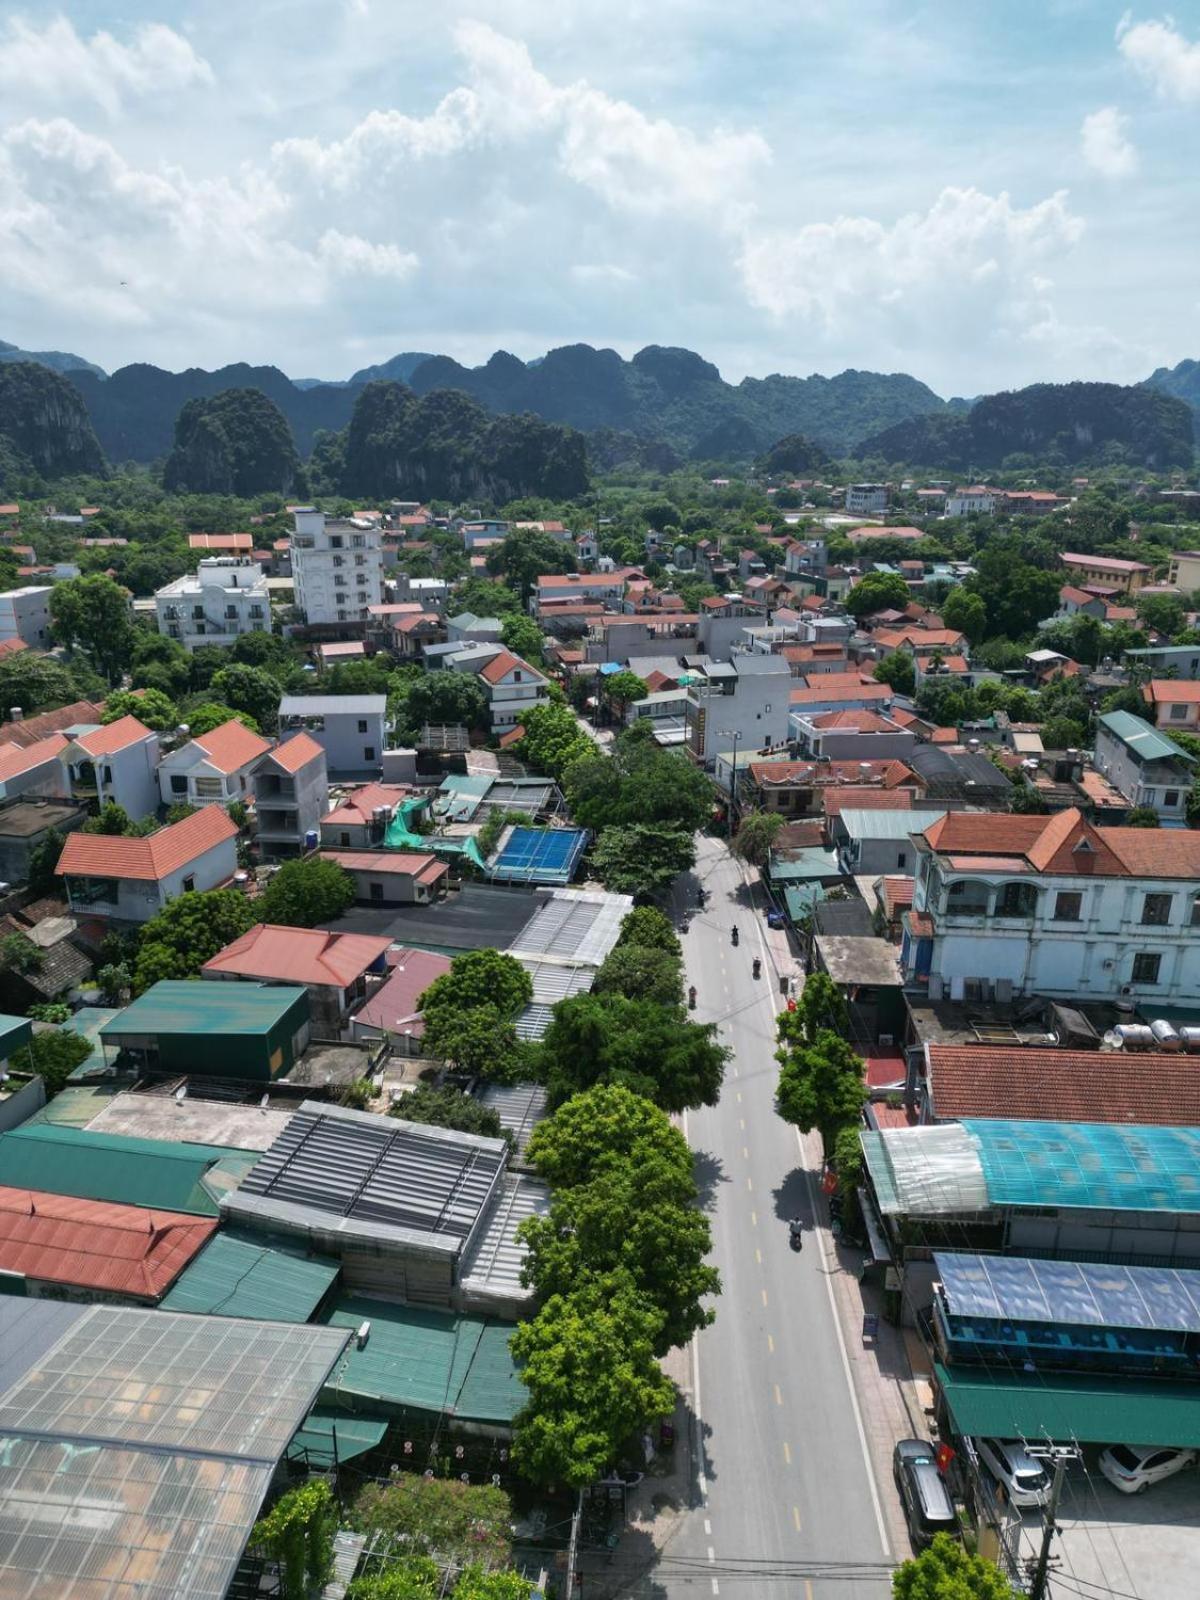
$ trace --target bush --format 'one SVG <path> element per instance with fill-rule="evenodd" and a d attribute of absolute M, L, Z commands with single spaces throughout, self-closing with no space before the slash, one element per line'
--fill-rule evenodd
<path fill-rule="evenodd" d="M 503 1137 L 511 1143 L 513 1137 L 503 1129 L 498 1112 L 472 1096 L 455 1088 L 422 1084 L 398 1100 L 390 1107 L 390 1115 L 409 1122 L 432 1125 L 493 1138 Z"/>
<path fill-rule="evenodd" d="M 80 1034 L 64 1031 L 35 1033 L 30 1045 L 28 1058 L 23 1051 L 18 1059 L 21 1065 L 27 1060 L 35 1073 L 43 1079 L 48 1097 L 51 1097 L 64 1087 L 71 1072 L 91 1054 L 91 1043 Z"/>
<path fill-rule="evenodd" d="M 338 1523 L 338 1513 L 329 1484 L 323 1479 L 315 1478 L 281 1496 L 269 1513 L 256 1524 L 252 1537 L 254 1543 L 264 1548 L 280 1564 L 283 1600 L 305 1600 L 327 1580 L 332 1563 L 333 1542 Z"/>
<path fill-rule="evenodd" d="M 511 1505 L 507 1494 L 492 1485 L 467 1485 L 456 1479 L 425 1478 L 417 1474 L 396 1473 L 387 1484 L 370 1483 L 360 1491 L 348 1519 L 357 1530 L 404 1541 L 416 1555 L 436 1554 L 438 1558 L 506 1564 L 510 1556 Z"/>
<path fill-rule="evenodd" d="M 353 878 L 335 862 L 316 859 L 302 859 L 286 862 L 275 875 L 259 903 L 262 922 L 310 928 L 339 917 L 353 902 L 355 892 Z"/>

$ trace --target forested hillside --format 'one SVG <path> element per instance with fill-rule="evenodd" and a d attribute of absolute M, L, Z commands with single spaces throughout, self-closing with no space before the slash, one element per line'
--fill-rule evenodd
<path fill-rule="evenodd" d="M 18 481 L 23 474 L 31 472 L 50 481 L 72 474 L 103 474 L 108 467 L 77 389 L 64 377 L 42 363 L 22 362 L 0 364 L 0 486 Z"/>
<path fill-rule="evenodd" d="M 208 399 L 192 399 L 182 408 L 176 421 L 174 447 L 164 467 L 163 482 L 168 493 L 212 494 L 245 497 L 270 492 L 286 495 L 296 487 L 300 464 L 286 418 L 275 404 L 257 389 L 230 389 Z"/>

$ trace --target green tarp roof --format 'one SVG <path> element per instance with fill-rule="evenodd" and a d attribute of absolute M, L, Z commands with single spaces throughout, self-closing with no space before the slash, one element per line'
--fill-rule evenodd
<path fill-rule="evenodd" d="M 322 1400 L 327 1407 L 356 1411 L 445 1413 L 461 1420 L 508 1425 L 527 1398 L 508 1347 L 514 1325 L 357 1297 L 339 1297 L 327 1321 L 336 1326 L 357 1329 L 365 1320 L 372 1324 L 368 1340 L 362 1350 L 352 1341 L 327 1381 Z"/>
<path fill-rule="evenodd" d="M 1048 1374 L 1007 1371 L 997 1378 L 984 1368 L 947 1367 L 935 1362 L 935 1371 L 958 1432 L 977 1436 L 1100 1443 L 1153 1444 L 1167 1447 L 1200 1448 L 1200 1402 L 1194 1382 L 1159 1379 L 1125 1379 L 1103 1374 Z"/>
<path fill-rule="evenodd" d="M 184 1271 L 161 1303 L 161 1310 L 299 1323 L 308 1322 L 338 1274 L 338 1264 L 312 1260 L 219 1232 Z"/>
<path fill-rule="evenodd" d="M 87 1199 L 216 1216 L 219 1196 L 237 1185 L 258 1159 L 261 1152 L 94 1133 L 74 1127 L 27 1123 L 0 1136 L 0 1184 Z"/>
<path fill-rule="evenodd" d="M 108 1041 L 131 1035 L 171 1036 L 180 1034 L 245 1035 L 266 1035 L 277 1026 L 298 1001 L 303 1001 L 307 1017 L 308 997 L 306 988 L 236 982 L 200 982 L 184 980 L 161 980 L 100 1028 L 101 1039 Z"/>
<path fill-rule="evenodd" d="M 288 1458 L 305 1459 L 309 1466 L 320 1467 L 343 1463 L 379 1446 L 387 1432 L 387 1422 L 366 1416 L 356 1416 L 318 1406 L 310 1414 L 291 1442 L 287 1452 Z"/>

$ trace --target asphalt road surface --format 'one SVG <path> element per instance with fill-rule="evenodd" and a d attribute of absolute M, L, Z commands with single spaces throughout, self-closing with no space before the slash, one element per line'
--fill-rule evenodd
<path fill-rule="evenodd" d="M 695 1504 L 653 1572 L 655 1591 L 672 1599 L 714 1594 L 832 1600 L 883 1600 L 891 1594 L 888 1570 L 893 1562 L 825 1267 L 829 1235 L 816 1220 L 816 1164 L 808 1171 L 797 1132 L 774 1114 L 774 1018 L 782 999 L 766 947 L 762 911 L 752 905 L 737 864 L 717 841 L 702 839 L 694 877 L 682 880 L 679 906 L 700 880 L 710 893 L 707 909 L 692 916 L 684 942 L 687 979 L 698 990 L 697 1020 L 716 1022 L 733 1053 L 718 1106 L 690 1113 L 686 1122 L 723 1284 L 715 1323 L 696 1339 L 692 1353 L 699 1450 Z M 788 1220 L 799 1214 L 807 1226 L 800 1254 L 790 1249 Z M 762 958 L 762 979 L 752 979 L 753 957 Z M 740 946 L 731 947 L 732 924 L 739 925 Z"/>

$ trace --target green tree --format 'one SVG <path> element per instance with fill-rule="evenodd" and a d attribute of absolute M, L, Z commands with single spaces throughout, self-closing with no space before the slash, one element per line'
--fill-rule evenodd
<path fill-rule="evenodd" d="M 618 713 L 623 716 L 624 712 L 629 705 L 644 698 L 647 692 L 647 688 L 645 680 L 632 671 L 623 670 L 601 678 L 603 694 Z"/>
<path fill-rule="evenodd" d="M 776 839 L 784 824 L 782 814 L 754 810 L 746 814 L 740 824 L 733 845 L 733 852 L 752 865 L 761 868 L 768 863 Z"/>
<path fill-rule="evenodd" d="M 629 944 L 648 949 L 657 949 L 669 952 L 678 959 L 682 954 L 682 947 L 669 918 L 656 907 L 642 906 L 633 908 L 622 920 L 618 940 L 618 946 Z"/>
<path fill-rule="evenodd" d="M 714 792 L 707 776 L 682 753 L 660 749 L 649 726 L 636 724 L 617 735 L 610 757 L 591 747 L 586 759 L 573 763 L 566 775 L 564 789 L 573 814 L 579 825 L 597 830 L 629 824 L 662 826 L 690 833 L 704 828 L 712 818 Z"/>
<path fill-rule="evenodd" d="M 715 1025 L 692 1023 L 676 1008 L 611 993 L 575 995 L 557 1004 L 542 1042 L 542 1060 L 551 1103 L 559 1104 L 573 1094 L 602 1082 L 623 1084 L 670 1112 L 717 1102 L 728 1052 L 718 1041 Z"/>
<path fill-rule="evenodd" d="M 513 612 L 503 618 L 501 639 L 506 648 L 533 665 L 540 665 L 543 659 L 544 639 L 542 629 L 532 617 L 519 612 Z"/>
<path fill-rule="evenodd" d="M 961 1543 L 946 1534 L 938 1534 L 928 1549 L 916 1557 L 902 1562 L 892 1575 L 893 1600 L 1016 1600 L 1016 1593 L 998 1567 L 981 1556 L 969 1553 Z"/>
<path fill-rule="evenodd" d="M 680 873 L 687 871 L 695 862 L 695 847 L 693 834 L 672 827 L 632 824 L 603 828 L 589 855 L 592 869 L 609 892 L 629 894 L 639 898 L 652 898 L 668 891 Z"/>
<path fill-rule="evenodd" d="M 505 1492 L 496 1486 L 463 1484 L 458 1478 L 439 1479 L 414 1473 L 394 1472 L 384 1482 L 367 1482 L 355 1498 L 350 1520 L 357 1531 L 380 1535 L 384 1540 L 424 1557 L 435 1553 L 440 1560 L 479 1561 L 505 1565 L 511 1556 L 511 1504 Z"/>
<path fill-rule="evenodd" d="M 524 604 L 540 576 L 574 572 L 576 565 L 572 547 L 539 530 L 517 528 L 510 531 L 500 544 L 488 552 L 486 564 L 490 574 L 502 576 Z"/>
<path fill-rule="evenodd" d="M 45 836 L 30 852 L 28 859 L 28 887 L 35 897 L 46 895 L 58 887 L 59 882 L 55 871 L 65 843 L 65 835 L 57 829 L 51 829 Z"/>
<path fill-rule="evenodd" d="M 91 1044 L 82 1034 L 57 1029 L 35 1033 L 30 1045 L 28 1055 L 24 1052 L 13 1059 L 16 1065 L 28 1064 L 43 1080 L 48 1098 L 54 1096 L 64 1087 L 70 1075 L 91 1053 Z"/>
<path fill-rule="evenodd" d="M 115 802 L 110 801 L 101 807 L 98 813 L 83 824 L 82 832 L 116 837 L 133 835 L 138 829 L 122 806 Z"/>
<path fill-rule="evenodd" d="M 249 899 L 236 888 L 184 894 L 169 902 L 142 930 L 135 964 L 134 983 L 139 993 L 161 979 L 182 979 L 195 976 L 206 961 L 248 930 L 256 919 Z"/>
<path fill-rule="evenodd" d="M 281 692 L 278 680 L 263 669 L 241 664 L 233 664 L 215 673 L 211 683 L 211 691 L 222 702 L 251 717 L 261 730 L 273 731 L 276 725 Z"/>
<path fill-rule="evenodd" d="M 453 1600 L 530 1600 L 531 1588 L 529 1580 L 514 1571 L 487 1571 L 477 1565 L 467 1568 L 461 1575 L 453 1591 Z"/>
<path fill-rule="evenodd" d="M 338 1525 L 338 1511 L 328 1482 L 322 1478 L 310 1478 L 307 1482 L 285 1492 L 253 1529 L 252 1542 L 267 1551 L 279 1565 L 283 1600 L 305 1600 L 326 1581 L 332 1564 L 334 1538 Z"/>
<path fill-rule="evenodd" d="M 571 1293 L 551 1296 L 531 1319 L 519 1325 L 509 1342 L 530 1398 L 514 1422 L 513 1458 L 525 1477 L 537 1483 L 582 1488 L 596 1480 L 628 1441 L 674 1408 L 674 1390 L 654 1355 L 663 1328 L 661 1313 L 630 1284 L 627 1273 L 589 1280 Z"/>
<path fill-rule="evenodd" d="M 25 933 L 15 932 L 0 938 L 0 966 L 19 973 L 31 973 L 40 970 L 44 961 L 43 951 Z"/>
<path fill-rule="evenodd" d="M 381 1572 L 362 1575 L 351 1582 L 346 1592 L 347 1600 L 440 1600 L 439 1593 L 442 1586 L 441 1570 L 432 1558 L 423 1556 L 406 1556 L 397 1561 L 390 1560 L 386 1568 Z"/>
<path fill-rule="evenodd" d="M 178 708 L 166 695 L 155 689 L 147 689 L 140 693 L 129 691 L 117 691 L 107 697 L 101 722 L 108 724 L 126 715 L 133 715 L 147 727 L 160 732 L 173 731 L 179 722 Z"/>
<path fill-rule="evenodd" d="M 273 924 L 311 928 L 336 919 L 354 902 L 354 879 L 337 862 L 309 858 L 285 862 L 274 876 L 258 904 L 262 921 Z"/>
<path fill-rule="evenodd" d="M 987 634 L 988 618 L 986 605 L 982 596 L 959 587 L 951 591 L 940 609 L 946 627 L 961 632 L 972 646 L 981 642 Z"/>
<path fill-rule="evenodd" d="M 0 706 L 7 721 L 10 707 L 20 707 L 26 716 L 70 703 L 82 696 L 84 691 L 79 682 L 77 665 L 70 668 L 56 658 L 25 650 L 0 658 Z M 97 681 L 97 693 L 102 697 L 104 686 Z"/>
<path fill-rule="evenodd" d="M 1169 638 L 1179 633 L 1186 626 L 1185 601 L 1183 595 L 1169 594 L 1140 594 L 1136 597 L 1135 605 L 1139 621 L 1145 626 Z"/>
<path fill-rule="evenodd" d="M 255 733 L 261 733 L 261 728 L 253 717 L 226 704 L 206 700 L 188 710 L 185 718 L 191 738 L 198 738 L 231 720 L 237 719 Z"/>
<path fill-rule="evenodd" d="M 525 733 L 516 747 L 516 754 L 536 770 L 562 783 L 565 774 L 574 764 L 596 755 L 596 745 L 582 730 L 568 707 L 559 704 L 545 703 L 534 707 L 521 718 Z"/>
<path fill-rule="evenodd" d="M 632 1167 L 649 1172 L 666 1172 L 682 1187 L 692 1180 L 692 1157 L 687 1142 L 663 1110 L 629 1087 L 605 1082 L 572 1096 L 533 1130 L 526 1158 L 541 1177 L 556 1188 L 579 1187 Z"/>
<path fill-rule="evenodd" d="M 678 957 L 666 950 L 620 943 L 609 954 L 597 972 L 593 988 L 596 993 L 613 992 L 634 999 L 649 999 L 665 1005 L 678 1004 L 681 998 L 681 964 Z"/>
<path fill-rule="evenodd" d="M 833 1153 L 838 1132 L 858 1119 L 866 1096 L 862 1061 L 844 1039 L 827 1029 L 819 1029 L 811 1043 L 794 1024 L 795 1013 L 783 1012 L 778 1023 L 779 1048 L 775 1054 L 781 1068 L 777 1082 L 776 1109 L 780 1116 L 806 1133 L 815 1128 L 820 1132 L 826 1153 Z"/>
<path fill-rule="evenodd" d="M 844 602 L 846 610 L 858 619 L 885 610 L 904 610 L 911 599 L 911 594 L 905 581 L 897 574 L 869 572 L 858 581 L 849 592 Z"/>
<path fill-rule="evenodd" d="M 471 1095 L 452 1087 L 437 1087 L 422 1082 L 411 1092 L 404 1095 L 391 1106 L 389 1114 L 406 1121 L 439 1126 L 488 1137 L 498 1138 L 504 1135 L 499 1113 Z"/>
<path fill-rule="evenodd" d="M 795 1009 L 784 1014 L 790 1019 L 788 1039 L 799 1039 L 807 1043 L 813 1042 L 820 1031 L 826 1029 L 845 1037 L 849 1031 L 849 1016 L 844 994 L 826 972 L 815 972 L 806 979 L 800 995 L 795 1002 Z"/>
<path fill-rule="evenodd" d="M 875 663 L 873 673 L 875 680 L 886 683 L 898 694 L 911 698 L 916 690 L 915 658 L 907 650 L 898 650 Z"/>
<path fill-rule="evenodd" d="M 418 1003 L 425 1016 L 427 1024 L 441 1012 L 467 1010 L 482 1006 L 494 1006 L 504 1017 L 515 1017 L 533 1000 L 533 987 L 529 975 L 515 958 L 490 947 L 466 952 L 454 958 L 449 971 L 438 978 L 423 992 Z"/>
<path fill-rule="evenodd" d="M 504 618 L 513 613 L 524 616 L 519 598 L 506 584 L 478 577 L 469 577 L 456 587 L 455 602 L 460 609 L 484 618 Z"/>
<path fill-rule="evenodd" d="M 1126 818 L 1125 826 L 1139 828 L 1159 828 L 1161 824 L 1158 814 L 1152 806 L 1138 806 L 1131 809 Z"/>
<path fill-rule="evenodd" d="M 1046 750 L 1062 750 L 1082 747 L 1086 736 L 1086 724 L 1067 716 L 1057 715 L 1044 722 L 1042 729 L 1042 737 Z"/>
<path fill-rule="evenodd" d="M 111 682 L 127 668 L 132 658 L 134 635 L 127 594 L 118 584 L 104 574 L 92 574 L 54 584 L 50 597 L 50 612 L 55 638 L 70 650 L 82 650 L 88 655 L 102 675 Z"/>

